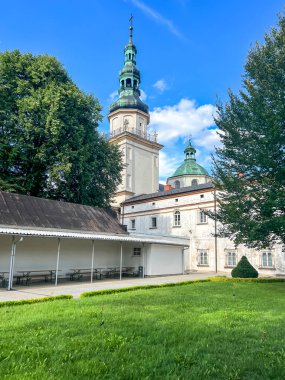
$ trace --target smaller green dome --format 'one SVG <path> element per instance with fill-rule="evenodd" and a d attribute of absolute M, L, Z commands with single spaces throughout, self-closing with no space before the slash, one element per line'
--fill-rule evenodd
<path fill-rule="evenodd" d="M 178 176 L 189 175 L 209 175 L 207 171 L 200 165 L 197 163 L 195 157 L 196 149 L 192 146 L 191 139 L 189 139 L 189 143 L 187 147 L 185 148 L 184 152 L 186 157 L 183 164 L 178 167 L 174 173 L 170 178 Z"/>
<path fill-rule="evenodd" d="M 172 176 L 173 177 L 187 175 L 209 175 L 207 171 L 193 159 L 185 159 L 184 163 L 178 167 Z"/>

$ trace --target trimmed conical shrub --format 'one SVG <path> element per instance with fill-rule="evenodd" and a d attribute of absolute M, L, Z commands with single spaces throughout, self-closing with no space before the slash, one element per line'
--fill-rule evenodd
<path fill-rule="evenodd" d="M 241 260 L 238 262 L 237 266 L 233 269 L 231 273 L 232 277 L 247 278 L 256 278 L 258 277 L 258 273 L 256 269 L 251 265 L 246 256 L 242 256 Z"/>

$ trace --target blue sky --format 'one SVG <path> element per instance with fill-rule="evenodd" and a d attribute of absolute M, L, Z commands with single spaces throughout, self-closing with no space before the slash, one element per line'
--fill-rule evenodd
<path fill-rule="evenodd" d="M 151 111 L 151 129 L 156 129 L 159 134 L 159 141 L 166 146 L 161 153 L 160 162 L 161 180 L 170 175 L 184 158 L 183 151 L 190 133 L 197 150 L 197 161 L 210 170 L 210 155 L 218 141 L 213 125 L 214 106 L 217 98 L 226 101 L 228 87 L 236 92 L 241 86 L 241 77 L 248 50 L 257 41 L 262 41 L 265 33 L 277 23 L 277 14 L 283 11 L 284 1 L 277 0 L 132 0 L 3 0 L 0 5 L 1 16 L 0 29 L 0 51 L 17 49 L 35 54 L 47 54 L 56 56 L 61 62 L 80 89 L 97 97 L 102 105 L 104 117 L 108 114 L 108 107 L 118 87 L 118 71 L 123 67 L 123 49 L 128 40 L 128 22 L 130 14 L 134 14 L 134 42 L 138 48 L 137 65 L 141 71 L 143 96 Z M 108 132 L 108 123 L 106 117 L 100 126 L 101 131 Z"/>

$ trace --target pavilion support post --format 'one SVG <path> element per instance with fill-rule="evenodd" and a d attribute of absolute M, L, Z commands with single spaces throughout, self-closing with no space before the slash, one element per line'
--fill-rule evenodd
<path fill-rule="evenodd" d="M 123 245 L 121 241 L 120 244 L 120 281 L 122 278 L 122 270 L 123 254 Z"/>
<path fill-rule="evenodd" d="M 57 286 L 58 282 L 58 278 L 59 262 L 60 255 L 61 241 L 59 237 L 58 240 L 57 256 L 56 272 L 55 277 L 55 286 Z"/>
<path fill-rule="evenodd" d="M 11 256 L 10 261 L 9 275 L 8 286 L 8 290 L 13 290 L 13 282 L 14 270 L 15 262 L 16 246 L 19 242 L 23 241 L 23 237 L 21 237 L 17 240 L 16 241 L 14 236 L 13 235 L 12 240 Z"/>
<path fill-rule="evenodd" d="M 93 281 L 94 265 L 94 253 L 95 243 L 93 239 L 92 242 L 92 251 L 91 266 L 91 284 Z"/>
<path fill-rule="evenodd" d="M 9 275 L 8 286 L 8 290 L 12 290 L 13 284 L 13 277 L 14 267 L 15 249 L 15 238 L 13 235 L 12 240 L 12 246 L 11 251 L 10 264 Z"/>

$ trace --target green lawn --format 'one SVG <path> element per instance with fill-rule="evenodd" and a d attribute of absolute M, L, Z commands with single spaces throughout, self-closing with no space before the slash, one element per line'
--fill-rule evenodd
<path fill-rule="evenodd" d="M 0 379 L 122 379 L 126 380 L 157 379 L 228 379 L 285 379 L 285 283 L 216 283 L 212 282 L 186 285 L 166 288 L 134 291 L 75 300 L 65 300 L 36 304 L 0 308 Z"/>

